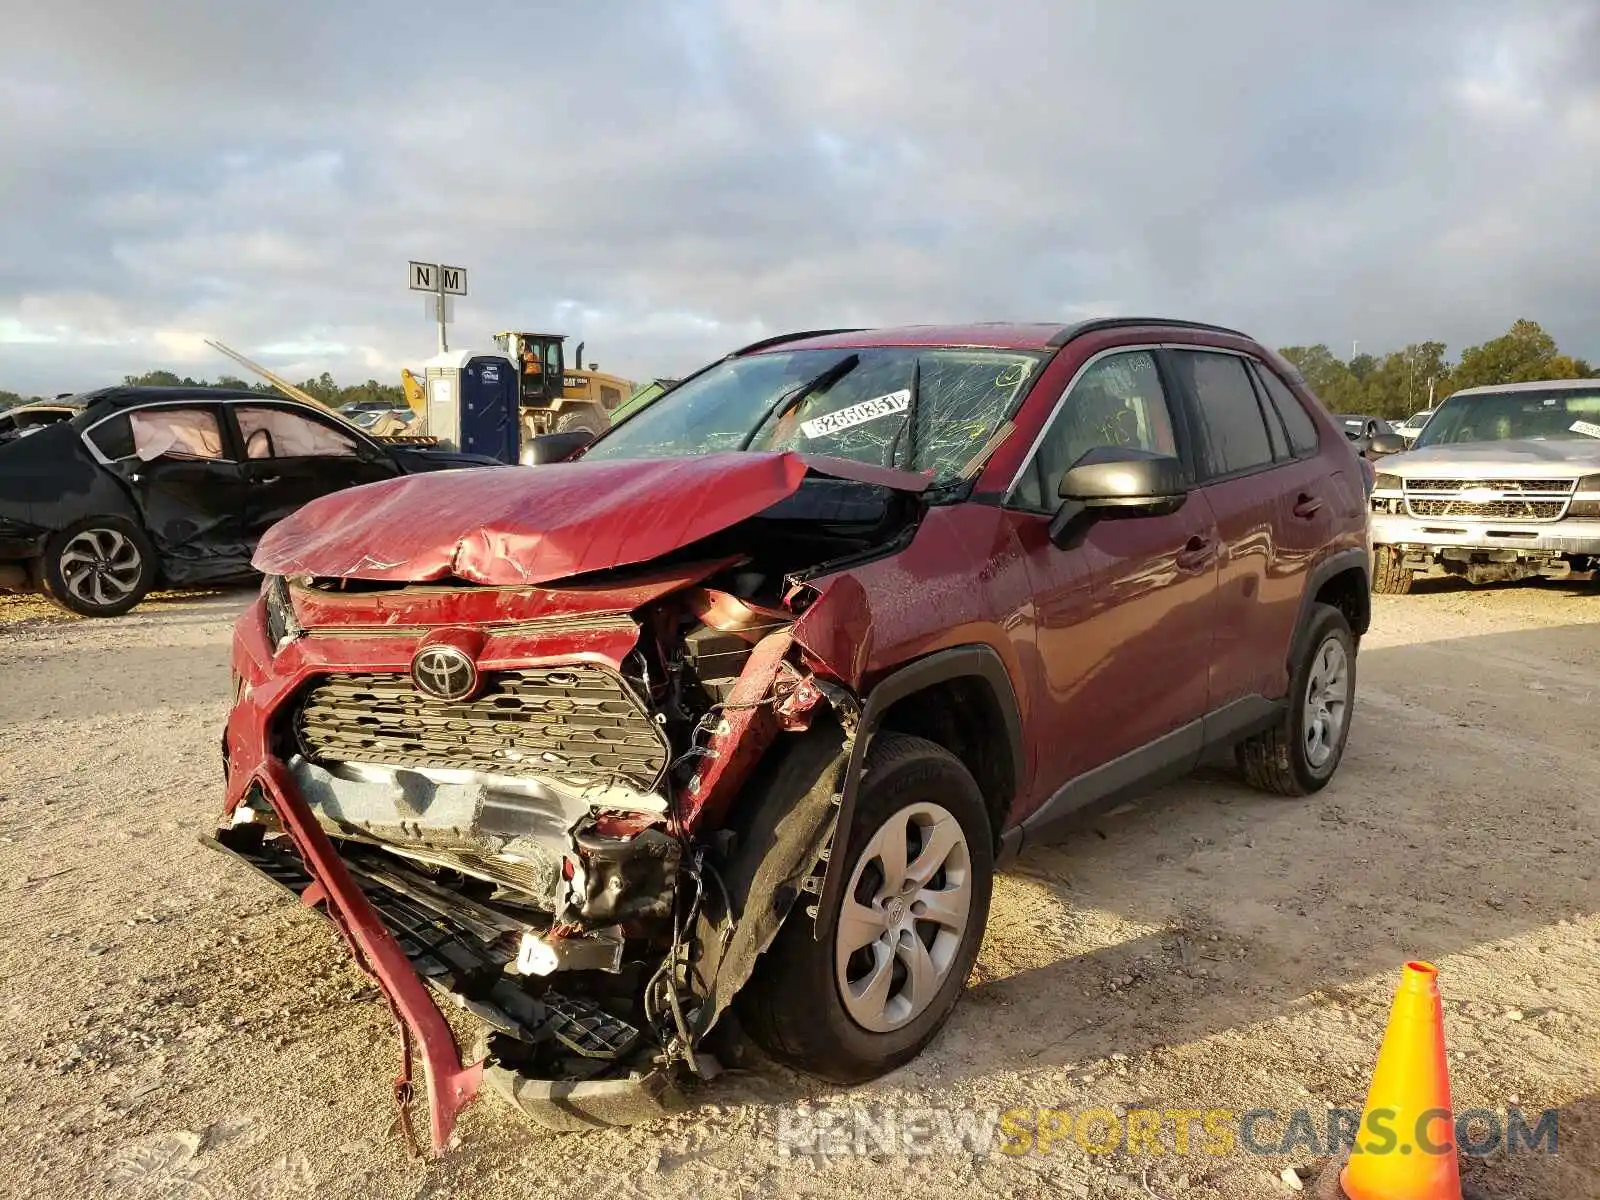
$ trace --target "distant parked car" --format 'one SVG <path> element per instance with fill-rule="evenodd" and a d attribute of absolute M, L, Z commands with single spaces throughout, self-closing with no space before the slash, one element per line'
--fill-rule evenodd
<path fill-rule="evenodd" d="M 1393 431 L 1401 437 L 1408 446 L 1413 443 L 1435 411 L 1434 409 L 1425 409 L 1412 414 L 1402 422 L 1395 426 Z"/>
<path fill-rule="evenodd" d="M 65 416 L 11 443 L 0 443 L 0 589 L 38 589 L 69 610 L 88 616 L 115 616 L 130 610 L 159 581 L 181 585 L 249 579 L 251 553 L 264 530 L 312 499 L 355 485 L 442 468 L 493 464 L 482 456 L 381 444 L 329 411 L 257 392 L 224 389 L 115 387 L 75 397 L 59 405 Z"/>
<path fill-rule="evenodd" d="M 415 415 L 410 409 L 399 406 L 387 406 L 359 407 L 353 406 L 340 411 L 343 415 L 359 428 L 370 431 L 374 430 L 385 418 L 393 417 L 409 426 Z"/>
<path fill-rule="evenodd" d="M 1355 444 L 1359 454 L 1369 460 L 1382 456 L 1373 452 L 1372 439 L 1383 434 L 1390 434 L 1394 432 L 1388 422 L 1381 418 L 1359 415 L 1338 414 L 1333 418 L 1348 440 Z"/>
<path fill-rule="evenodd" d="M 0 444 L 18 440 L 48 426 L 70 418 L 78 412 L 75 408 L 58 403 L 37 403 L 17 406 L 0 413 Z"/>

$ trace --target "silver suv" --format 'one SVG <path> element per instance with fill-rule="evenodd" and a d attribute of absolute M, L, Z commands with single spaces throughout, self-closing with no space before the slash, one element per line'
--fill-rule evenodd
<path fill-rule="evenodd" d="M 1600 379 L 1531 382 L 1467 389 L 1451 395 L 1428 420 L 1409 451 L 1381 459 L 1371 502 L 1375 592 L 1407 593 L 1419 575 L 1448 575 L 1479 583 L 1544 576 L 1563 578 L 1600 568 Z"/>

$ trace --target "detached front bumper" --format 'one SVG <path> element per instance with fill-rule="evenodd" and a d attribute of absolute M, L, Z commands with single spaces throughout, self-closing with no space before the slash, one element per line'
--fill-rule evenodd
<path fill-rule="evenodd" d="M 271 730 L 275 714 L 310 677 L 355 661 L 374 669 L 400 669 L 413 650 L 409 638 L 303 639 L 272 651 L 262 605 L 258 601 L 238 620 L 234 642 L 235 701 L 222 743 L 228 796 L 221 825 L 208 844 L 236 855 L 293 893 L 303 905 L 318 909 L 341 930 L 358 964 L 381 988 L 400 1027 L 404 1067 L 395 1081 L 396 1104 L 403 1109 L 411 1095 L 410 1062 L 414 1048 L 421 1056 L 434 1152 L 448 1148 L 458 1115 L 486 1081 L 538 1122 L 554 1130 L 641 1121 L 672 1111 L 682 1101 L 671 1073 L 655 1068 L 621 1078 L 537 1079 L 498 1065 L 488 1053 L 473 1053 L 467 1063 L 429 989 L 444 993 L 483 1022 L 486 1034 L 508 1034 L 521 1017 L 581 1056 L 587 1047 L 602 1058 L 610 1042 L 639 1032 L 581 1000 L 549 1004 L 527 997 L 504 1004 L 476 1005 L 452 987 L 458 974 L 504 965 L 480 960 L 494 951 L 494 930 L 463 928 L 405 886 L 403 868 L 376 873 L 365 859 L 343 857 L 318 822 L 284 759 L 275 753 Z M 236 823 L 235 815 L 244 802 L 256 809 L 269 805 L 283 834 L 267 839 L 253 822 Z"/>
<path fill-rule="evenodd" d="M 448 1046 L 437 1042 L 430 1057 L 428 1022 L 416 1028 L 402 1018 L 401 995 L 376 970 L 368 969 L 386 995 L 401 1024 L 407 1051 L 413 1038 L 422 1045 L 431 1112 L 444 1115 L 443 1128 L 436 1119 L 431 1134 L 435 1151 L 445 1148 L 458 1113 L 474 1096 L 481 1081 L 546 1129 L 561 1131 L 644 1122 L 678 1111 L 687 1103 L 673 1072 L 663 1069 L 632 1073 L 622 1078 L 571 1080 L 538 1079 L 499 1063 L 486 1053 L 489 1036 L 516 1034 L 515 993 L 510 1006 L 474 1005 L 454 990 L 461 976 L 502 969 L 509 955 L 482 923 L 453 921 L 447 909 L 429 905 L 427 892 L 407 889 L 404 868 L 374 871 L 352 863 L 349 868 L 365 900 L 407 960 L 414 976 L 473 1012 L 484 1024 L 486 1037 L 464 1066 L 451 1037 Z M 317 907 L 343 930 L 347 914 L 328 905 L 327 890 L 299 857 L 260 837 L 260 828 L 246 825 L 201 838 L 211 848 L 237 857 L 308 906 Z M 607 1058 L 633 1044 L 637 1032 L 587 1002 L 572 999 L 561 1006 L 541 1005 L 541 1018 L 575 1054 Z M 404 1105 L 410 1088 L 408 1069 L 396 1081 L 396 1103 Z"/>

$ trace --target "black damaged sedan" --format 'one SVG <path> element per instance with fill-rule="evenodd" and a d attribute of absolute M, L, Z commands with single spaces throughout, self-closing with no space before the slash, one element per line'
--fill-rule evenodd
<path fill-rule="evenodd" d="M 0 590 L 41 590 L 65 608 L 85 616 L 115 616 L 130 610 L 156 584 L 179 586 L 237 582 L 251 579 L 250 557 L 264 530 L 311 499 L 336 490 L 426 470 L 500 464 L 489 458 L 437 449 L 382 444 L 326 410 L 262 393 L 226 389 L 114 387 L 63 400 L 77 414 L 0 446 Z"/>

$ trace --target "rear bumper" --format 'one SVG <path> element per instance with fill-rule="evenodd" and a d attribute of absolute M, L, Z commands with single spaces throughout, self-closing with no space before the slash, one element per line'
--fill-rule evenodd
<path fill-rule="evenodd" d="M 1502 521 L 1462 521 L 1445 518 L 1421 519 L 1408 516 L 1373 513 L 1371 520 L 1372 539 L 1375 544 L 1399 547 L 1410 553 L 1438 557 L 1441 551 L 1456 549 L 1497 552 L 1513 559 L 1600 556 L 1600 520 L 1566 520 L 1538 523 Z"/>
<path fill-rule="evenodd" d="M 0 592 L 33 590 L 36 562 L 42 557 L 44 543 L 48 535 L 43 531 L 37 531 L 0 518 Z"/>

